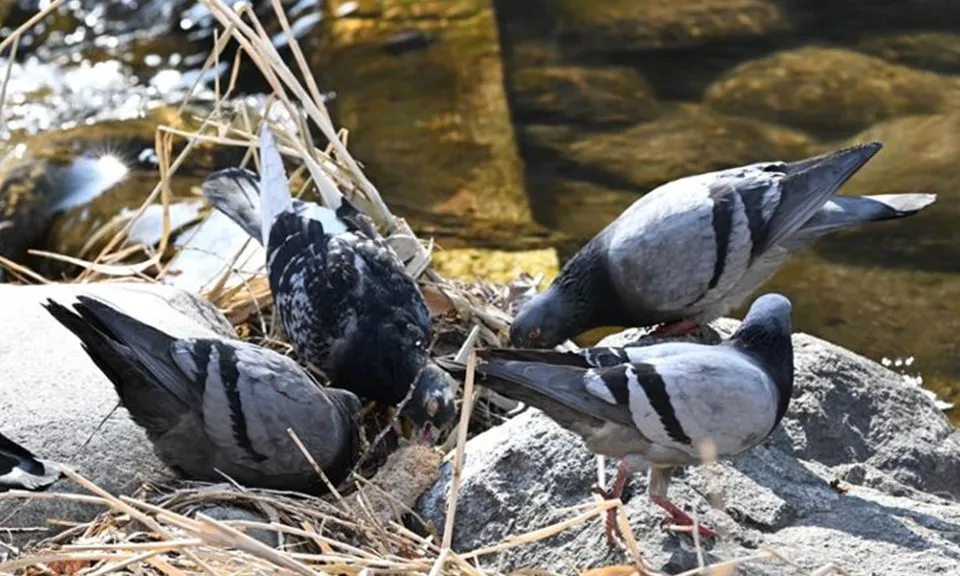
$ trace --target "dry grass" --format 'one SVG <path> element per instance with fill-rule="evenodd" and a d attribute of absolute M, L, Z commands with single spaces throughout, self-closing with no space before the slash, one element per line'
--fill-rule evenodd
<path fill-rule="evenodd" d="M 75 282 L 161 281 L 170 263 L 163 259 L 170 244 L 171 178 L 200 141 L 247 149 L 243 164 L 257 163 L 256 136 L 263 121 L 270 121 L 281 153 L 296 161 L 324 200 L 337 193 L 344 193 L 373 218 L 414 277 L 418 277 L 436 321 L 440 338 L 461 349 L 469 364 L 459 424 L 444 444 L 454 454 L 446 524 L 441 531 L 427 525 L 428 537 L 416 534 L 396 520 L 400 512 L 412 513 L 410 495 L 399 496 L 389 489 L 391 478 L 352 476 L 354 492 L 345 497 L 331 486 L 332 496 L 324 498 L 223 485 L 144 486 L 135 497 L 113 496 L 69 468 L 65 475 L 88 494 L 7 492 L 0 499 L 59 499 L 100 504 L 105 510 L 100 516 L 22 551 L 9 547 L 13 558 L 0 563 L 0 573 L 103 575 L 113 573 L 164 574 L 358 574 L 486 574 L 478 559 L 544 539 L 603 516 L 611 508 L 617 508 L 628 564 L 588 570 L 581 574 L 593 576 L 657 574 L 644 560 L 619 500 L 589 502 L 568 510 L 568 519 L 478 550 L 455 552 L 451 547 L 467 432 L 478 394 L 473 391 L 474 345 L 500 346 L 516 306 L 536 289 L 538 279 L 522 278 L 509 287 L 446 281 L 429 268 L 432 243 L 420 241 L 403 220 L 394 216 L 346 148 L 347 132 L 335 129 L 278 0 L 272 0 L 280 24 L 285 28 L 301 81 L 280 57 L 248 4 L 232 9 L 220 0 L 203 0 L 222 27 L 203 71 L 216 66 L 230 41 L 241 46 L 227 87 L 216 84 L 217 101 L 194 133 L 163 125 L 155 132 L 160 179 L 133 219 L 114 232 L 106 246 L 91 261 L 50 253 L 36 253 L 75 264 L 84 269 Z M 238 264 L 235 260 L 203 293 L 237 326 L 239 335 L 283 351 L 289 348 L 278 335 L 270 311 L 270 290 L 262 277 L 227 288 Z M 285 112 L 285 119 L 264 119 L 258 112 L 230 102 L 241 57 L 253 62 L 273 89 L 272 102 Z M 158 248 L 128 245 L 125 237 L 133 222 L 152 204 L 163 206 L 163 234 Z M 270 522 L 216 520 L 201 510 L 217 504 L 237 505 L 260 512 Z M 737 564 L 776 557 L 797 568 L 772 550 L 706 567 L 697 541 L 701 567 L 683 574 L 731 574 Z M 22 33 L 65 1 L 55 0 L 42 12 L 0 43 L 0 53 L 15 54 Z M 0 264 L 26 283 L 48 281 L 15 262 L 0 258 Z M 422 454 L 384 468 L 380 473 L 411 466 L 437 466 Z M 274 534 L 280 546 L 270 547 L 249 535 L 254 530 Z M 306 126 L 312 123 L 328 140 L 322 147 L 315 145 Z M 11 68 L 8 64 L 0 91 L 0 114 Z M 174 139 L 186 141 L 176 158 L 172 154 Z M 516 574 L 552 574 L 542 570 L 525 570 Z M 835 568 L 825 567 L 814 574 L 823 576 Z"/>

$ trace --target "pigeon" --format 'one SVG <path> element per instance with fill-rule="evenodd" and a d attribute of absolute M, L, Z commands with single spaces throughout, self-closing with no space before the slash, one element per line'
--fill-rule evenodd
<path fill-rule="evenodd" d="M 619 498 L 630 472 L 648 466 L 648 496 L 669 514 L 667 520 L 676 525 L 693 525 L 690 517 L 665 497 L 674 468 L 703 462 L 702 443 L 712 440 L 717 457 L 733 457 L 763 442 L 774 430 L 788 409 L 793 386 L 793 352 L 791 338 L 791 303 L 786 297 L 771 292 L 756 299 L 736 332 L 726 341 L 713 345 L 690 342 L 672 342 L 624 348 L 602 347 L 563 352 L 553 350 L 500 348 L 477 350 L 477 383 L 538 409 L 565 428 L 577 433 L 592 452 L 621 460 L 609 498 Z M 614 543 L 614 510 L 607 520 L 607 538 Z M 700 535 L 710 539 L 717 536 L 710 528 L 699 526 Z M 463 367 L 441 358 L 451 369 Z"/>
<path fill-rule="evenodd" d="M 318 386 L 295 361 L 276 352 L 238 340 L 216 339 L 177 339 L 138 320 L 97 299 L 80 295 L 72 310 L 50 298 L 43 306 L 57 321 L 79 338 L 86 353 L 114 386 L 120 400 L 136 424 L 144 429 L 159 459 L 184 478 L 202 481 L 223 481 L 223 475 L 250 487 L 318 493 L 326 488 L 316 471 L 287 431 L 291 428 L 334 486 L 345 479 L 359 455 L 360 433 L 354 417 L 363 408 L 358 398 L 349 391 Z"/>
<path fill-rule="evenodd" d="M 0 433 L 0 492 L 5 492 L 16 489 L 32 491 L 44 491 L 63 476 L 59 466 L 55 463 L 39 459 L 27 449 Z"/>
<path fill-rule="evenodd" d="M 915 214 L 937 200 L 934 194 L 899 194 L 856 197 L 836 195 L 841 186 L 882 148 L 880 142 L 870 142 L 796 162 L 765 162 L 692 176 L 666 183 L 637 200 L 571 258 L 548 288 L 521 307 L 510 329 L 510 343 L 519 348 L 552 348 L 586 331 L 603 326 L 658 327 L 653 333 L 660 336 L 689 334 L 741 304 L 783 265 L 789 256 L 824 234 L 870 222 L 902 218 Z"/>
<path fill-rule="evenodd" d="M 371 222 L 340 194 L 333 200 L 339 205 L 328 207 L 291 198 L 282 162 L 270 131 L 265 127 L 261 133 L 262 172 L 259 179 L 247 170 L 231 168 L 212 173 L 203 184 L 204 195 L 211 204 L 265 246 L 270 287 L 281 324 L 301 359 L 321 370 L 336 386 L 352 391 L 361 397 L 390 406 L 402 403 L 415 383 L 413 394 L 401 412 L 427 438 L 454 419 L 456 412 L 452 378 L 434 364 L 429 355 L 432 335 L 428 307 L 415 281 L 405 272 L 404 265 L 376 231 Z"/>

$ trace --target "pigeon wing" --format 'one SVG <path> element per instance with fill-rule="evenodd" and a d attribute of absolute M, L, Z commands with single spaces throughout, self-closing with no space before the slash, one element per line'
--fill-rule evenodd
<path fill-rule="evenodd" d="M 871 158 L 880 150 L 881 146 L 877 141 L 840 150 L 821 156 L 797 162 L 769 164 L 762 172 L 783 175 L 777 181 L 778 199 L 773 213 L 761 225 L 762 231 L 756 238 L 752 253 L 758 254 L 776 245 L 802 228 L 845 183 Z M 754 195 L 744 200 L 748 214 L 755 214 L 751 207 L 766 200 L 765 196 L 770 191 L 760 190 L 760 199 Z"/>
<path fill-rule="evenodd" d="M 233 467 L 241 469 L 240 478 L 253 473 L 270 479 L 308 473 L 310 465 L 291 438 L 287 429 L 295 431 L 315 460 L 325 469 L 337 462 L 342 453 L 353 446 L 355 428 L 349 411 L 356 406 L 346 406 L 320 388 L 290 359 L 271 351 L 240 342 L 207 341 L 211 348 L 205 366 L 196 355 L 196 342 L 180 341 L 175 344 L 174 358 L 185 372 L 203 380 L 205 390 L 202 408 L 205 433 L 215 448 L 216 460 L 228 475 Z"/>

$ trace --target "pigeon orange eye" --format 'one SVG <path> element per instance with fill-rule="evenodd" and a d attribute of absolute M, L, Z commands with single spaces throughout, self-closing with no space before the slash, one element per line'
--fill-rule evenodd
<path fill-rule="evenodd" d="M 539 339 L 541 334 L 541 332 L 539 328 L 533 328 L 528 334 L 528 338 L 535 341 Z"/>

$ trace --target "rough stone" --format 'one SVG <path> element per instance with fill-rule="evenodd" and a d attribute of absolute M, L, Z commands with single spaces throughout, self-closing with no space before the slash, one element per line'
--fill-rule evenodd
<path fill-rule="evenodd" d="M 901 115 L 938 112 L 957 103 L 958 83 L 936 74 L 887 63 L 882 59 L 839 48 L 804 47 L 744 63 L 719 79 L 706 91 L 705 102 L 719 112 L 771 121 L 825 135 L 849 135 L 878 121 Z"/>
<path fill-rule="evenodd" d="M 561 0 L 556 9 L 561 38 L 573 49 L 588 52 L 615 52 L 667 48 L 676 49 L 713 42 L 750 39 L 767 36 L 792 29 L 797 17 L 787 13 L 779 3 L 773 0 L 650 0 L 642 2 L 619 0 L 596 2 L 585 0 Z"/>
<path fill-rule="evenodd" d="M 848 571 L 878 575 L 956 573 L 960 554 L 960 506 L 955 501 L 960 490 L 955 481 L 960 473 L 960 431 L 951 426 L 929 398 L 902 377 L 851 352 L 804 334 L 794 335 L 797 370 L 796 385 L 790 411 L 770 441 L 733 460 L 685 470 L 675 477 L 669 494 L 676 503 L 692 505 L 701 520 L 720 530 L 721 540 L 706 547 L 705 561 L 711 563 L 753 555 L 762 547 L 774 549 L 809 571 L 832 563 Z M 596 462 L 578 439 L 533 409 L 468 441 L 452 546 L 463 553 L 576 515 L 565 508 L 590 501 L 589 487 L 596 482 Z M 516 547 L 500 555 L 483 557 L 482 564 L 506 570 L 537 567 L 569 574 L 575 569 L 628 563 L 621 552 L 606 547 L 601 521 L 591 520 L 544 540 Z M 697 555 L 689 539 L 657 529 L 663 512 L 645 497 L 645 480 L 640 473 L 631 479 L 625 499 L 631 527 L 643 554 L 655 568 L 671 573 L 697 567 Z M 439 482 L 420 500 L 419 511 L 426 519 L 442 527 L 450 478 L 449 464 Z M 775 560 L 760 560 L 741 565 L 739 575 L 779 575 L 789 568 Z M 737 322 L 723 319 L 715 324 L 721 333 L 730 334 Z M 604 344 L 624 342 L 622 335 L 605 338 Z M 607 479 L 615 463 L 607 462 Z"/>
<path fill-rule="evenodd" d="M 102 298 L 128 313 L 160 329 L 181 337 L 234 337 L 233 329 L 218 311 L 205 302 L 185 292 L 161 285 L 126 283 L 78 285 L 56 284 L 40 286 L 0 285 L 0 322 L 4 327 L 0 340 L 0 411 L 3 415 L 2 432 L 36 453 L 39 457 L 65 463 L 113 494 L 129 494 L 138 487 L 140 479 L 162 477 L 168 473 L 154 455 L 144 433 L 131 421 L 123 408 L 117 408 L 118 401 L 113 386 L 88 357 L 75 337 L 52 318 L 40 305 L 49 297 L 68 304 L 80 293 Z M 57 500 L 37 500 L 28 502 L 0 501 L 0 523 L 8 527 L 29 526 L 49 527 L 48 519 L 81 520 L 101 511 L 98 507 Z M 70 480 L 60 480 L 51 491 L 80 491 Z"/>
<path fill-rule="evenodd" d="M 855 46 L 857 50 L 883 59 L 898 64 L 950 74 L 960 72 L 960 35 L 946 32 L 914 32 L 910 33 L 896 33 L 872 35 L 859 40 Z"/>

